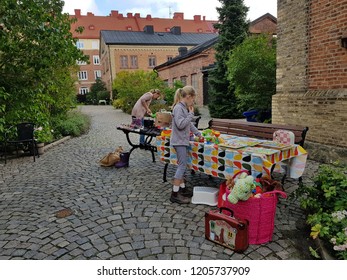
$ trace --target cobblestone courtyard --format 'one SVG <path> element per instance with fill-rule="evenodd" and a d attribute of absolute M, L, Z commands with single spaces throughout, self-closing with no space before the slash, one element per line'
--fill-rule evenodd
<path fill-rule="evenodd" d="M 116 129 L 117 124 L 130 123 L 130 116 L 108 106 L 83 106 L 78 109 L 92 117 L 92 125 L 89 133 L 80 137 L 71 139 L 50 149 L 34 162 L 32 157 L 22 157 L 8 160 L 6 165 L 0 160 L 0 259 L 177 259 L 243 259 L 247 260 L 276 259 L 310 259 L 308 248 L 310 242 L 305 224 L 305 217 L 297 203 L 288 199 L 279 201 L 277 211 L 273 242 L 260 245 L 251 245 L 244 253 L 240 254 L 204 239 L 204 213 L 214 207 L 193 204 L 185 205 L 172 204 L 169 200 L 172 184 L 162 182 L 163 164 L 157 160 L 153 163 L 150 152 L 136 149 L 132 154 L 129 167 L 120 169 L 100 167 L 98 162 L 104 155 L 121 145 L 126 150 L 130 149 L 123 132 Z M 221 180 L 198 173 L 187 177 L 189 187 L 198 186 L 218 187 Z M 317 170 L 318 164 L 309 160 L 304 175 L 304 183 Z M 73 214 L 65 218 L 57 218 L 54 213 L 65 208 L 72 208 Z M 298 181 L 293 179 L 287 179 L 285 189 L 289 194 L 297 187 Z M 207 127 L 208 115 L 202 109 L 203 116 L 199 126 Z M 169 165 L 168 178 L 172 177 L 174 168 Z"/>

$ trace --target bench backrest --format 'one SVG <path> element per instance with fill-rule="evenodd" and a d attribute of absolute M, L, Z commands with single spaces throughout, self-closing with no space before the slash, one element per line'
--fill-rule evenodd
<path fill-rule="evenodd" d="M 273 134 L 275 131 L 280 129 L 289 130 L 293 132 L 295 136 L 295 143 L 303 146 L 308 128 L 309 127 L 298 126 L 294 125 L 272 124 L 265 123 L 247 122 L 243 120 L 219 119 L 216 118 L 209 121 L 209 128 L 219 131 L 225 134 L 230 134 L 240 136 L 254 137 L 255 138 L 262 139 L 273 140 Z"/>

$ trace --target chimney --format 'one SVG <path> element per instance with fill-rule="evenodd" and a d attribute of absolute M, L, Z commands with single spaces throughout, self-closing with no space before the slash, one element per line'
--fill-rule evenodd
<path fill-rule="evenodd" d="M 143 29 L 146 34 L 154 34 L 154 29 L 153 25 L 148 25 L 144 26 L 144 29 Z"/>
<path fill-rule="evenodd" d="M 91 12 L 87 12 L 87 16 L 93 16 L 95 15 Z"/>
<path fill-rule="evenodd" d="M 81 15 L 81 10 L 79 9 L 74 9 L 75 15 L 76 17 L 80 17 Z"/>
<path fill-rule="evenodd" d="M 180 47 L 178 48 L 179 56 L 183 56 L 183 55 L 187 54 L 188 50 L 187 51 L 187 47 Z"/>
<path fill-rule="evenodd" d="M 132 13 L 127 13 L 127 18 L 133 18 L 133 17 Z"/>
<path fill-rule="evenodd" d="M 118 15 L 118 11 L 116 10 L 111 10 L 111 12 L 110 16 L 115 17 L 119 16 Z"/>
<path fill-rule="evenodd" d="M 175 26 L 170 29 L 170 30 L 172 34 L 177 35 L 181 35 L 181 27 L 179 26 Z"/>
<path fill-rule="evenodd" d="M 184 19 L 184 13 L 176 12 L 175 11 L 173 18 L 173 19 L 177 19 L 182 20 Z"/>
<path fill-rule="evenodd" d="M 150 14 L 149 13 L 146 17 L 146 20 L 152 20 L 152 18 Z"/>
<path fill-rule="evenodd" d="M 140 18 L 140 13 L 135 13 L 134 16 L 136 18 Z"/>
<path fill-rule="evenodd" d="M 194 15 L 194 21 L 199 22 L 201 21 L 201 16 L 199 15 Z"/>

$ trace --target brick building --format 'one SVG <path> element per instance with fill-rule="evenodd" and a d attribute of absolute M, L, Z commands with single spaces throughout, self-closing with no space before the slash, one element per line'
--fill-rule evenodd
<path fill-rule="evenodd" d="M 273 98 L 272 109 L 272 123 L 298 124 L 308 126 L 309 130 L 307 136 L 307 147 L 311 158 L 327 162 L 338 159 L 347 162 L 347 41 L 347 23 L 346 18 L 347 0 L 321 0 L 317 1 L 309 0 L 305 1 L 299 0 L 288 1 L 284 0 L 278 0 L 277 84 L 276 94 Z"/>
<path fill-rule="evenodd" d="M 204 71 L 205 67 L 214 64 L 215 60 L 215 52 L 214 45 L 217 41 L 219 37 L 216 37 L 188 50 L 182 47 L 178 56 L 167 62 L 157 66 L 155 69 L 159 74 L 160 77 L 169 85 L 173 85 L 175 80 L 180 80 L 185 85 L 192 85 L 196 91 L 197 95 L 196 100 L 196 104 L 200 106 L 208 104 L 207 95 L 207 71 Z"/>
<path fill-rule="evenodd" d="M 153 26 L 145 26 L 144 31 L 140 32 L 128 31 L 109 31 L 105 30 L 101 31 L 100 40 L 100 46 L 101 62 L 103 66 L 103 75 L 102 79 L 106 84 L 107 88 L 111 93 L 112 87 L 112 83 L 118 72 L 122 71 L 143 70 L 152 71 L 154 67 L 167 61 L 178 55 L 179 48 L 183 48 L 187 49 L 205 42 L 213 38 L 219 37 L 214 33 L 182 33 L 180 27 L 173 27 L 170 32 L 154 32 Z"/>
<path fill-rule="evenodd" d="M 206 42 L 189 50 L 185 53 L 181 52 L 178 56 L 173 58 L 173 59 L 155 67 L 155 70 L 160 74 L 158 75 L 170 85 L 172 85 L 175 80 L 181 80 L 183 84 L 193 85 L 197 93 L 196 103 L 200 106 L 208 104 L 208 86 L 207 82 L 208 78 L 208 71 L 212 68 L 215 61 L 215 51 L 214 46 L 217 41 L 217 37 Z M 268 13 L 260 17 L 250 23 L 249 32 L 252 34 L 268 33 L 266 34 L 276 35 L 277 19 Z"/>
<path fill-rule="evenodd" d="M 82 15 L 80 9 L 76 9 L 74 15 L 70 15 L 71 19 L 76 17 L 77 21 L 71 25 L 71 31 L 74 37 L 78 39 L 77 45 L 84 53 L 90 57 L 90 64 L 83 64 L 79 63 L 80 69 L 78 76 L 77 93 L 82 95 L 88 92 L 97 77 L 102 77 L 103 66 L 102 66 L 99 54 L 100 44 L 100 30 L 109 30 L 142 32 L 146 26 L 153 26 L 155 32 L 170 33 L 173 27 L 180 27 L 181 31 L 185 33 L 189 32 L 194 33 L 207 33 L 212 34 L 217 32 L 212 25 L 217 22 L 212 20 L 207 20 L 199 15 L 195 15 L 193 19 L 184 19 L 184 13 L 177 12 L 173 14 L 173 18 L 152 18 L 151 14 L 145 17 L 141 17 L 139 13 L 128 13 L 125 16 L 117 11 L 112 10 L 109 16 L 96 16 L 88 11 L 87 15 Z M 84 29 L 82 35 L 74 30 L 81 25 Z M 178 55 L 177 49 L 172 55 Z M 166 60 L 160 62 L 165 62 Z"/>

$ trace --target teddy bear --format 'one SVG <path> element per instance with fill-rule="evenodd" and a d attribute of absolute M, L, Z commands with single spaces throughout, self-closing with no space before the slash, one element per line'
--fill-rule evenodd
<path fill-rule="evenodd" d="M 227 198 L 230 203 L 235 204 L 240 200 L 245 201 L 249 199 L 252 195 L 252 192 L 256 187 L 253 176 L 249 175 L 244 178 L 239 178 L 236 182 Z"/>

